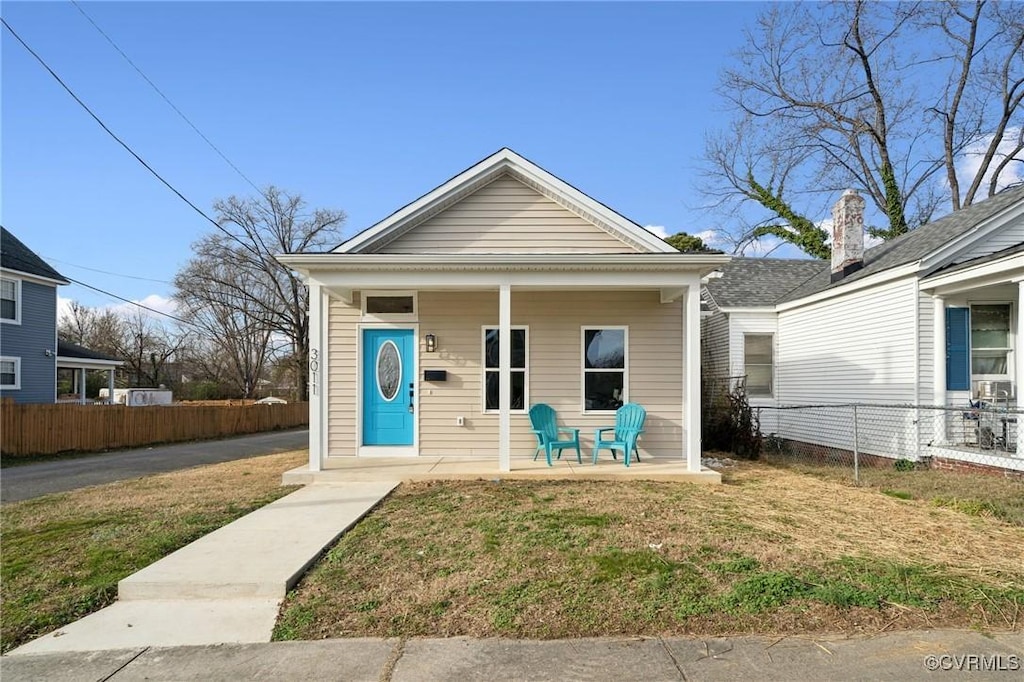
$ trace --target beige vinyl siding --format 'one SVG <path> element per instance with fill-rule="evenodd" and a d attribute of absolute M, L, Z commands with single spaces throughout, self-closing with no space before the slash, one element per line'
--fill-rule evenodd
<path fill-rule="evenodd" d="M 557 409 L 562 425 L 580 428 L 584 454 L 589 457 L 595 428 L 614 424 L 614 414 L 581 414 L 581 326 L 628 325 L 629 400 L 641 403 L 648 411 L 647 429 L 641 444 L 641 455 L 682 457 L 682 311 L 680 303 L 660 304 L 658 292 L 519 292 L 512 290 L 512 324 L 529 326 L 529 404 L 545 402 Z M 419 294 L 421 332 L 437 334 L 439 352 L 419 356 L 421 369 L 447 369 L 448 382 L 420 383 L 420 446 L 422 455 L 497 455 L 498 413 L 483 413 L 481 394 L 482 326 L 497 326 L 498 292 L 423 292 Z M 512 457 L 532 457 L 535 443 L 526 414 L 512 414 Z M 456 427 L 456 416 L 465 417 L 465 427 Z"/>
<path fill-rule="evenodd" d="M 631 253 L 637 250 L 506 174 L 446 210 L 375 250 L 380 253 Z"/>
<path fill-rule="evenodd" d="M 356 454 L 357 367 L 357 352 L 358 326 L 361 315 L 360 300 L 357 293 L 350 305 L 332 298 L 330 303 L 328 325 L 329 332 L 327 377 L 328 417 L 328 456 L 350 456 Z"/>
<path fill-rule="evenodd" d="M 778 433 L 785 438 L 849 450 L 853 447 L 852 408 L 844 406 L 850 403 L 871 403 L 912 404 L 917 396 L 918 350 L 915 343 L 919 297 L 915 279 L 910 277 L 779 313 L 777 346 L 777 402 L 784 405 L 831 404 L 844 407 L 779 412 Z M 884 424 L 884 428 L 860 429 L 858 446 L 861 452 L 892 457 L 913 457 L 916 452 L 916 435 L 912 411 L 893 412 L 884 408 L 858 408 L 860 424 Z"/>
<path fill-rule="evenodd" d="M 1024 222 L 1018 222 L 1007 225 L 964 251 L 955 258 L 954 263 L 960 263 L 992 254 L 1024 243 Z"/>

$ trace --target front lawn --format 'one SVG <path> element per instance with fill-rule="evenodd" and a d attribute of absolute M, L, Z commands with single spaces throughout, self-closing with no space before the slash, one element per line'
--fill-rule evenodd
<path fill-rule="evenodd" d="M 724 486 L 645 482 L 525 481 L 420 483 L 403 485 L 340 541 L 286 599 L 275 633 L 276 639 L 381 636 L 449 636 L 545 638 L 621 635 L 835 632 L 872 632 L 894 628 L 947 627 L 1018 629 L 1024 625 L 1024 529 L 990 516 L 970 516 L 953 506 L 897 497 L 758 464 L 745 464 L 728 474 Z"/>
<path fill-rule="evenodd" d="M 281 474 L 306 460 L 305 450 L 200 467 L 47 496 L 3 506 L 0 521 L 2 532 L 2 555 L 0 559 L 0 648 L 6 651 L 112 603 L 121 579 L 219 527 L 296 489 L 280 487 Z"/>

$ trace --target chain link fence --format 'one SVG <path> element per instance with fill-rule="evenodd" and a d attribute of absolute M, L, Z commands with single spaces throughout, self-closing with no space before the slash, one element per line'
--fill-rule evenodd
<path fill-rule="evenodd" d="M 848 469 L 854 480 L 859 482 L 864 468 L 883 467 L 907 470 L 927 468 L 972 471 L 998 474 L 1024 483 L 1024 447 L 1019 447 L 1024 410 L 976 402 L 964 407 L 853 403 L 846 404 L 798 405 L 772 407 L 752 407 L 763 439 L 763 455 L 769 461 L 786 464 L 797 463 Z"/>

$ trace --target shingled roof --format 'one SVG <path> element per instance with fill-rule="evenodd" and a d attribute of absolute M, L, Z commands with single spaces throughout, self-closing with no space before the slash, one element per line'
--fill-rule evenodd
<path fill-rule="evenodd" d="M 722 276 L 708 280 L 706 289 L 715 303 L 721 308 L 765 307 L 796 300 L 823 291 L 843 286 L 888 269 L 922 260 L 951 241 L 969 232 L 988 220 L 1024 200 L 1024 185 L 1000 193 L 865 251 L 864 267 L 836 282 L 831 282 L 831 268 L 828 260 L 736 258 L 722 268 Z"/>
<path fill-rule="evenodd" d="M 68 342 L 62 340 L 58 340 L 58 356 L 62 358 L 123 362 L 121 359 L 101 352 L 92 350 L 79 345 Z"/>
<path fill-rule="evenodd" d="M 57 281 L 63 284 L 71 283 L 43 260 L 5 228 L 0 225 L 0 265 L 5 269 Z"/>
<path fill-rule="evenodd" d="M 822 260 L 735 257 L 721 269 L 721 277 L 709 279 L 705 287 L 715 304 L 722 308 L 770 307 L 791 291 L 799 287 L 823 270 L 827 273 L 830 266 L 829 262 Z"/>
<path fill-rule="evenodd" d="M 998 193 L 991 197 L 906 233 L 894 239 L 865 250 L 863 268 L 834 283 L 830 282 L 830 267 L 824 269 L 799 287 L 789 292 L 778 303 L 796 300 L 825 290 L 843 286 L 888 269 L 918 261 L 926 257 L 954 239 L 965 234 L 1024 199 L 1024 185 Z"/>

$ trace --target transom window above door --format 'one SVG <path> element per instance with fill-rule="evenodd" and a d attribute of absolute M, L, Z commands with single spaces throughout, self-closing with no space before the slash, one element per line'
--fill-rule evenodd
<path fill-rule="evenodd" d="M 417 317 L 417 297 L 416 292 L 386 291 L 364 291 L 361 296 L 362 312 L 362 319 L 372 321 L 415 321 Z"/>

